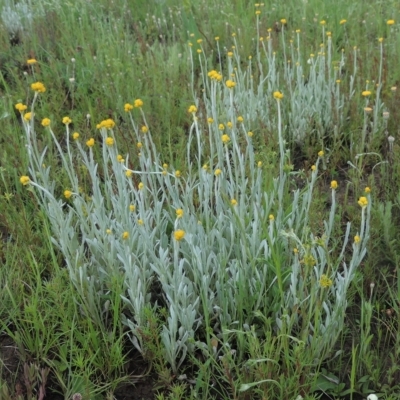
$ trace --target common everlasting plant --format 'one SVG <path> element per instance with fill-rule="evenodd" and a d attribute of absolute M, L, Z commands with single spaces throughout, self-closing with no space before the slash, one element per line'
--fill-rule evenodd
<path fill-rule="evenodd" d="M 98 131 L 88 138 L 71 131 L 71 119 L 64 116 L 65 135 L 61 142 L 52 130 L 52 122 L 45 117 L 39 127 L 35 120 L 35 100 L 47 89 L 39 81 L 32 85 L 35 95 L 29 113 L 24 105 L 18 104 L 25 130 L 30 164 L 29 175 L 21 177 L 21 183 L 34 189 L 51 223 L 54 243 L 62 253 L 79 302 L 84 313 L 106 331 L 108 322 L 103 313 L 109 306 L 108 296 L 114 281 L 122 277 L 125 308 L 121 316 L 136 350 L 146 355 L 146 339 L 142 332 L 146 328 L 148 311 L 157 313 L 163 310 L 163 324 L 160 335 L 165 357 L 174 373 L 180 370 L 184 361 L 197 350 L 210 357 L 216 357 L 214 337 L 243 359 L 248 349 L 240 340 L 241 332 L 257 331 L 257 336 L 287 337 L 290 342 L 306 347 L 313 364 L 317 366 L 330 354 L 343 327 L 347 291 L 366 252 L 371 204 L 369 189 L 358 201 L 361 218 L 360 227 L 354 228 L 347 224 L 340 240 L 334 237 L 337 205 L 336 194 L 340 183 L 332 181 L 330 190 L 331 204 L 325 221 L 315 224 L 310 217 L 314 189 L 325 154 L 320 150 L 310 171 L 292 172 L 289 152 L 286 147 L 282 118 L 288 100 L 295 111 L 313 95 L 294 91 L 287 97 L 277 89 L 279 82 L 277 73 L 264 76 L 261 70 L 256 84 L 247 72 L 233 67 L 233 52 L 228 58 L 228 74 L 213 70 L 206 72 L 206 63 L 202 64 L 203 95 L 188 106 L 188 116 L 191 120 L 186 149 L 180 161 L 181 171 L 163 162 L 153 142 L 141 99 L 125 104 L 124 110 L 131 120 L 136 163 L 130 162 L 133 154 L 119 154 L 119 139 L 113 119 L 106 119 L 97 125 Z M 264 168 L 263 159 L 253 145 L 255 120 L 260 117 L 277 134 L 279 173 L 274 177 Z M 48 131 L 68 183 L 61 188 L 46 162 L 48 148 L 39 148 L 37 134 L 39 130 Z M 262 317 L 271 320 L 272 333 L 262 333 Z M 305 183 L 293 190 L 293 177 L 301 174 Z M 318 62 L 312 61 L 312 70 L 316 74 Z M 266 52 L 272 66 L 275 56 Z M 259 113 L 260 106 L 269 111 Z M 301 133 L 301 122 L 295 128 Z"/>

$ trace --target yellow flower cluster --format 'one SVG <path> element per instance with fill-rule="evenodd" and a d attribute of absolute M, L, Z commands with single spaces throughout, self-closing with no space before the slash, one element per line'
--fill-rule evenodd
<path fill-rule="evenodd" d="M 231 80 L 227 80 L 226 82 L 226 86 L 230 89 L 234 88 L 236 84 L 235 82 Z"/>
<path fill-rule="evenodd" d="M 196 113 L 197 111 L 197 107 L 195 105 L 191 105 L 188 109 L 188 112 L 191 113 Z"/>
<path fill-rule="evenodd" d="M 96 128 L 99 129 L 103 128 L 110 129 L 114 128 L 115 124 L 115 123 L 111 118 L 104 120 L 100 122 L 100 123 L 96 125 Z"/>
<path fill-rule="evenodd" d="M 105 140 L 106 145 L 109 146 L 113 146 L 114 142 L 114 139 L 111 137 L 107 137 Z"/>
<path fill-rule="evenodd" d="M 95 143 L 95 140 L 92 138 L 90 138 L 86 143 L 87 146 L 89 147 L 93 147 Z"/>
<path fill-rule="evenodd" d="M 229 135 L 225 134 L 223 135 L 222 135 L 221 139 L 224 144 L 227 144 L 230 140 L 230 139 Z"/>
<path fill-rule="evenodd" d="M 21 103 L 17 103 L 15 106 L 15 107 L 20 113 L 24 112 L 27 108 L 27 106 Z"/>
<path fill-rule="evenodd" d="M 44 118 L 41 123 L 42 125 L 42 126 L 46 127 L 50 125 L 51 121 L 49 118 Z"/>
<path fill-rule="evenodd" d="M 336 180 L 332 180 L 331 183 L 330 187 L 332 188 L 330 189 L 336 190 L 338 188 L 338 184 Z"/>
<path fill-rule="evenodd" d="M 278 100 L 281 100 L 284 96 L 281 92 L 277 91 L 276 90 L 273 94 L 273 97 Z"/>
<path fill-rule="evenodd" d="M 319 282 L 321 287 L 324 288 L 329 288 L 333 283 L 332 281 L 327 275 L 323 274 L 320 279 Z"/>
<path fill-rule="evenodd" d="M 31 179 L 27 176 L 21 176 L 20 179 L 20 183 L 25 186 L 28 184 L 29 184 L 30 180 Z"/>
<path fill-rule="evenodd" d="M 127 103 L 124 105 L 124 109 L 126 113 L 127 112 L 131 111 L 134 107 L 132 104 Z"/>
<path fill-rule="evenodd" d="M 80 136 L 81 135 L 77 132 L 74 132 L 72 136 L 73 138 L 73 140 L 78 140 Z"/>
<path fill-rule="evenodd" d="M 28 65 L 32 65 L 37 63 L 37 60 L 33 58 L 32 59 L 28 59 L 27 62 Z"/>
<path fill-rule="evenodd" d="M 140 99 L 136 99 L 134 102 L 134 107 L 137 108 L 141 108 L 143 105 L 144 104 L 142 100 Z"/>
<path fill-rule="evenodd" d="M 174 237 L 176 241 L 180 241 L 184 238 L 185 234 L 185 231 L 181 229 L 174 231 Z"/>
<path fill-rule="evenodd" d="M 64 193 L 64 197 L 67 199 L 71 198 L 72 194 L 73 193 L 69 190 L 65 190 Z"/>
<path fill-rule="evenodd" d="M 212 71 L 208 72 L 208 77 L 209 77 L 213 80 L 217 81 L 221 81 L 222 79 L 222 74 L 219 73 L 215 70 L 210 70 Z"/>
<path fill-rule="evenodd" d="M 40 93 L 44 93 L 46 90 L 46 89 L 43 83 L 39 82 L 36 82 L 31 84 L 31 89 L 35 91 L 36 92 Z"/>
<path fill-rule="evenodd" d="M 359 198 L 358 203 L 362 208 L 364 208 L 368 205 L 368 201 L 367 197 L 363 196 Z"/>
<path fill-rule="evenodd" d="M 63 117 L 62 122 L 63 124 L 68 125 L 73 121 L 67 116 L 65 117 Z"/>

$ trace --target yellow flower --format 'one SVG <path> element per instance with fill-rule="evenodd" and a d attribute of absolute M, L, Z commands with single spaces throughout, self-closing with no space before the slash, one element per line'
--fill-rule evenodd
<path fill-rule="evenodd" d="M 73 121 L 68 117 L 63 117 L 62 122 L 63 124 L 68 125 Z"/>
<path fill-rule="evenodd" d="M 188 108 L 188 112 L 191 113 L 196 113 L 197 111 L 197 110 L 196 106 L 192 105 Z"/>
<path fill-rule="evenodd" d="M 280 100 L 284 97 L 282 93 L 278 91 L 276 91 L 273 93 L 273 97 L 278 100 Z"/>
<path fill-rule="evenodd" d="M 114 139 L 111 137 L 107 137 L 105 140 L 106 145 L 109 146 L 113 146 L 114 142 Z"/>
<path fill-rule="evenodd" d="M 103 120 L 96 126 L 98 130 L 99 129 L 103 128 L 110 129 L 114 128 L 115 124 L 115 123 L 112 119 L 108 118 L 110 119 Z"/>
<path fill-rule="evenodd" d="M 181 229 L 174 231 L 174 238 L 176 241 L 180 241 L 184 238 L 185 234 L 185 231 Z"/>
<path fill-rule="evenodd" d="M 138 142 L 136 145 L 137 148 L 140 149 L 141 149 L 143 145 L 142 144 L 141 142 Z"/>
<path fill-rule="evenodd" d="M 124 240 L 125 240 L 129 238 L 129 232 L 125 231 L 124 233 L 123 231 L 122 238 Z"/>
<path fill-rule="evenodd" d="M 231 58 L 233 56 L 233 52 L 229 52 L 228 51 L 227 56 Z"/>
<path fill-rule="evenodd" d="M 357 244 L 361 241 L 361 239 L 359 235 L 355 235 L 354 238 L 354 243 Z"/>
<path fill-rule="evenodd" d="M 293 252 L 294 254 L 298 254 L 298 252 L 299 252 L 297 248 L 293 248 Z"/>
<path fill-rule="evenodd" d="M 275 220 L 273 219 L 275 219 L 273 214 L 270 214 L 269 217 L 268 217 L 271 222 Z"/>
<path fill-rule="evenodd" d="M 213 39 L 216 41 L 219 41 L 220 37 L 219 39 L 219 36 L 217 36 Z"/>
<path fill-rule="evenodd" d="M 175 173 L 175 177 L 180 178 L 181 176 L 181 171 L 180 170 L 176 170 Z"/>
<path fill-rule="evenodd" d="M 125 173 L 126 177 L 128 177 L 128 178 L 132 176 L 132 171 L 130 170 L 126 170 Z"/>
<path fill-rule="evenodd" d="M 65 190 L 64 193 L 63 192 L 65 198 L 68 199 L 72 196 L 72 192 L 69 190 Z"/>
<path fill-rule="evenodd" d="M 137 221 L 140 226 L 141 224 L 141 227 L 144 223 L 142 219 L 138 219 L 138 221 Z"/>
<path fill-rule="evenodd" d="M 234 88 L 236 84 L 235 82 L 231 80 L 227 80 L 226 82 L 226 86 L 230 89 Z"/>
<path fill-rule="evenodd" d="M 117 161 L 120 162 L 124 162 L 124 161 L 123 157 L 119 154 L 117 156 Z"/>
<path fill-rule="evenodd" d="M 378 41 L 381 43 L 382 43 L 384 39 L 382 38 L 384 37 L 380 37 L 379 39 L 378 37 Z"/>
<path fill-rule="evenodd" d="M 184 213 L 183 209 L 179 208 L 177 209 L 176 210 L 176 214 L 177 218 L 181 218 L 184 214 Z"/>
<path fill-rule="evenodd" d="M 146 134 L 148 131 L 148 127 L 145 125 L 144 124 L 141 128 L 142 133 Z"/>
<path fill-rule="evenodd" d="M 198 39 L 197 42 L 199 44 L 200 44 L 204 41 L 202 39 Z"/>
<path fill-rule="evenodd" d="M 238 122 L 241 123 L 244 121 L 243 117 L 242 116 L 238 116 L 237 119 Z"/>
<path fill-rule="evenodd" d="M 253 137 L 253 133 L 254 132 L 251 131 L 247 132 L 248 137 Z"/>
<path fill-rule="evenodd" d="M 326 23 L 326 21 L 325 20 L 321 20 L 320 23 L 321 25 L 325 25 Z"/>
<path fill-rule="evenodd" d="M 260 15 L 261 13 L 260 9 L 259 11 L 258 9 L 255 13 L 256 15 Z"/>
<path fill-rule="evenodd" d="M 395 20 L 391 19 L 387 21 L 387 25 L 389 25 L 389 26 L 394 24 L 395 22 Z"/>
<path fill-rule="evenodd" d="M 141 108 L 143 105 L 144 104 L 142 100 L 140 99 L 136 99 L 134 102 L 134 107 L 139 108 Z"/>
<path fill-rule="evenodd" d="M 219 176 L 222 172 L 222 170 L 217 168 L 214 172 L 215 177 L 216 176 Z"/>
<path fill-rule="evenodd" d="M 132 212 L 134 212 L 136 208 L 135 205 L 131 204 L 129 207 L 129 210 Z"/>
<path fill-rule="evenodd" d="M 370 187 L 366 187 L 364 190 L 365 193 L 368 194 L 372 191 L 371 190 Z"/>
<path fill-rule="evenodd" d="M 44 126 L 45 127 L 49 126 L 51 122 L 49 118 L 44 118 L 41 123 L 43 127 Z"/>
<path fill-rule="evenodd" d="M 109 234 L 113 233 L 112 232 L 112 230 L 110 229 L 106 229 L 106 233 Z"/>
<path fill-rule="evenodd" d="M 25 186 L 29 184 L 30 180 L 31 179 L 27 176 L 21 176 L 20 179 L 20 183 Z"/>
<path fill-rule="evenodd" d="M 318 156 L 321 157 L 325 156 L 324 155 L 324 151 L 322 150 L 318 152 Z"/>
<path fill-rule="evenodd" d="M 224 130 L 225 127 L 224 124 L 223 125 L 222 123 L 218 125 L 218 129 L 220 130 Z"/>
<path fill-rule="evenodd" d="M 362 196 L 362 197 L 359 198 L 358 203 L 362 208 L 364 208 L 368 205 L 368 201 L 367 197 Z"/>
<path fill-rule="evenodd" d="M 232 128 L 233 126 L 232 122 L 228 121 L 230 122 L 227 122 L 227 126 L 228 128 Z"/>
<path fill-rule="evenodd" d="M 257 165 L 259 169 L 260 168 L 262 167 L 262 161 L 258 161 Z"/>
<path fill-rule="evenodd" d="M 15 106 L 15 107 L 20 113 L 24 112 L 27 108 L 27 106 L 21 103 L 17 103 Z"/>
<path fill-rule="evenodd" d="M 237 204 L 237 200 L 233 198 L 233 199 L 230 200 L 230 202 L 232 206 L 236 206 Z"/>
<path fill-rule="evenodd" d="M 46 90 L 46 89 L 43 83 L 39 82 L 36 82 L 31 84 L 31 89 L 35 91 L 36 92 L 40 93 L 44 93 Z"/>
<path fill-rule="evenodd" d="M 226 134 L 222 135 L 221 139 L 224 144 L 226 144 L 230 141 L 230 137 Z"/>
<path fill-rule="evenodd" d="M 208 123 L 211 124 L 214 122 L 213 118 L 209 117 L 207 120 Z"/>
<path fill-rule="evenodd" d="M 287 24 L 287 20 L 283 18 L 283 19 L 280 20 L 280 21 L 283 25 Z"/>
<path fill-rule="evenodd" d="M 338 188 L 338 184 L 336 180 L 332 180 L 330 185 L 331 189 L 336 190 Z"/>
<path fill-rule="evenodd" d="M 142 182 L 140 182 L 138 186 L 138 189 L 141 190 L 144 188 L 144 183 Z"/>
<path fill-rule="evenodd" d="M 37 61 L 37 60 L 33 58 L 32 59 L 28 59 L 27 62 L 28 65 L 32 65 L 38 62 Z"/>
<path fill-rule="evenodd" d="M 341 25 L 345 24 L 347 21 L 346 19 L 341 19 L 343 20 L 340 20 L 339 24 L 340 22 L 340 26 Z"/>
<path fill-rule="evenodd" d="M 74 132 L 72 136 L 73 138 L 73 140 L 78 140 L 80 136 L 81 135 L 77 132 Z"/>
<path fill-rule="evenodd" d="M 168 168 L 168 164 L 165 163 L 161 166 L 165 169 L 167 169 Z"/>
<path fill-rule="evenodd" d="M 367 90 L 366 90 L 362 92 L 362 96 L 366 97 L 371 95 L 371 91 Z"/>
<path fill-rule="evenodd" d="M 126 103 L 124 106 L 125 113 L 126 112 L 132 111 L 131 110 L 135 107 L 129 103 Z"/>
<path fill-rule="evenodd" d="M 92 138 L 90 138 L 86 143 L 87 146 L 89 147 L 93 147 L 95 143 L 95 140 Z"/>
<path fill-rule="evenodd" d="M 199 54 L 203 52 L 202 51 L 201 49 L 197 49 L 197 53 Z"/>
<path fill-rule="evenodd" d="M 316 170 L 316 166 L 314 165 L 312 165 L 311 168 L 312 171 L 315 171 Z"/>
<path fill-rule="evenodd" d="M 322 288 L 329 288 L 333 283 L 331 279 L 326 276 L 328 275 L 323 274 L 320 279 L 319 282 L 319 283 Z"/>
<path fill-rule="evenodd" d="M 32 116 L 32 114 L 33 113 L 29 112 L 25 114 L 23 118 L 24 118 L 25 121 L 30 121 Z"/>

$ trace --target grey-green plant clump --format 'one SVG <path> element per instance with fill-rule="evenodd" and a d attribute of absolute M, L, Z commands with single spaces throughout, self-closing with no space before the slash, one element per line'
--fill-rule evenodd
<path fill-rule="evenodd" d="M 0 68 L 1 117 L 5 128 L 1 170 L 1 255 L 5 266 L 0 273 L 1 297 L 0 398 L 43 399 L 46 392 L 60 392 L 64 398 L 118 398 L 125 385 L 149 385 L 149 398 L 258 399 L 354 398 L 358 395 L 396 398 L 398 287 L 397 211 L 399 206 L 396 133 L 398 31 L 396 6 L 384 9 L 377 20 L 372 6 L 322 3 L 275 5 L 235 1 L 229 9 L 219 0 L 210 4 L 161 2 L 151 10 L 145 2 L 135 5 L 120 1 L 58 3 L 0 2 L 2 25 L 0 37 L 5 49 Z M 3 356 L 8 345 L 15 349 L 10 357 Z"/>

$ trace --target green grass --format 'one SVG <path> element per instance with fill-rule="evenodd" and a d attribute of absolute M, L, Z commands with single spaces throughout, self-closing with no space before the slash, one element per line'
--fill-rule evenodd
<path fill-rule="evenodd" d="M 398 138 L 400 78 L 400 7 L 397 1 L 319 1 L 251 4 L 243 0 L 187 1 L 130 2 L 125 0 L 86 2 L 37 1 L 31 21 L 22 15 L 21 4 L 0 0 L 0 120 L 1 124 L 0 169 L 0 398 L 39 399 L 43 390 L 59 392 L 66 400 L 80 392 L 84 398 L 110 399 L 124 383 L 146 381 L 150 373 L 158 399 L 241 399 L 313 399 L 325 395 L 338 399 L 358 399 L 374 392 L 383 399 L 395 399 L 399 390 L 399 251 L 400 171 Z M 128 254 L 109 246 L 98 252 L 100 219 L 85 219 L 97 197 L 91 168 L 73 142 L 69 153 L 62 117 L 71 117 L 70 133 L 79 132 L 82 145 L 92 136 L 96 141 L 93 151 L 106 213 L 126 201 L 142 180 L 155 194 L 136 206 L 137 215 L 144 220 L 149 239 L 143 243 L 135 224 L 113 226 L 129 231 L 133 260 L 117 264 Z M 336 277 L 357 253 L 353 240 L 364 220 L 357 201 L 368 185 L 371 189 L 369 235 L 366 254 L 345 291 L 346 316 L 342 326 L 339 311 L 336 331 L 323 332 L 321 325 L 327 316 L 323 301 L 334 302 L 335 293 L 319 289 L 320 273 Z M 131 189 L 120 186 L 117 164 L 103 154 L 98 122 L 110 118 L 117 122 L 112 134 L 130 170 L 150 169 L 167 162 L 168 183 L 159 175 L 134 175 Z M 35 100 L 35 140 L 28 144 L 20 113 L 13 107 L 17 103 L 32 104 L 31 82 L 42 81 L 47 90 Z M 36 187 L 20 185 L 22 175 L 35 176 L 54 196 L 60 209 Z M 218 187 L 213 170 L 221 167 L 229 180 L 208 199 L 207 188 Z M 3 344 L 11 341 L 17 350 L 15 371 L 10 371 Z M 31 162 L 28 145 L 48 150 L 42 164 Z M 294 267 L 299 269 L 296 289 L 302 305 L 291 302 L 290 285 Z M 209 70 L 221 72 L 224 77 L 214 100 Z M 160 243 L 171 252 L 164 265 L 152 252 Z M 7 4 L 20 15 L 22 30 L 9 34 L 19 23 L 5 14 Z M 178 227 L 186 230 L 186 238 L 174 248 L 171 236 Z M 126 114 L 123 105 L 142 98 L 144 106 Z M 195 265 L 209 268 L 209 283 L 199 280 Z M 201 324 L 184 323 L 184 315 L 194 308 Z M 237 116 L 243 116 L 244 123 L 220 132 L 217 124 L 235 123 Z M 267 258 L 255 247 L 264 238 L 271 251 Z M 63 228 L 73 238 L 67 251 L 62 245 Z M 139 264 L 145 288 L 138 286 L 135 265 Z M 39 122 L 50 117 L 53 136 Z M 62 196 L 66 189 L 81 193 L 69 200 Z M 237 84 L 230 92 L 223 83 L 231 77 Z M 193 103 L 197 105 L 196 122 L 187 110 Z M 278 103 L 271 94 L 279 89 L 285 97 Z M 182 281 L 190 290 L 182 296 L 177 288 Z M 224 132 L 231 140 L 224 148 L 219 139 Z M 181 220 L 174 214 L 178 205 L 186 212 Z M 262 212 L 252 214 L 259 195 Z M 244 167 L 233 148 L 246 155 Z M 148 125 L 152 142 L 139 129 Z M 185 278 L 179 270 L 179 260 L 185 260 Z M 231 277 L 237 265 L 242 265 L 236 281 Z M 173 180 L 176 169 L 182 172 L 182 180 Z M 332 179 L 340 184 L 335 192 L 330 189 Z M 181 325 L 192 337 L 182 339 Z M 139 309 L 139 292 L 147 295 Z M 161 197 L 164 205 L 152 213 Z M 126 211 L 123 222 L 133 221 Z M 179 322 L 173 321 L 172 304 Z M 346 241 L 346 222 L 351 225 Z M 265 279 L 257 283 L 256 272 Z M 368 98 L 360 93 L 370 89 Z M 38 63 L 26 64 L 33 57 Z"/>

